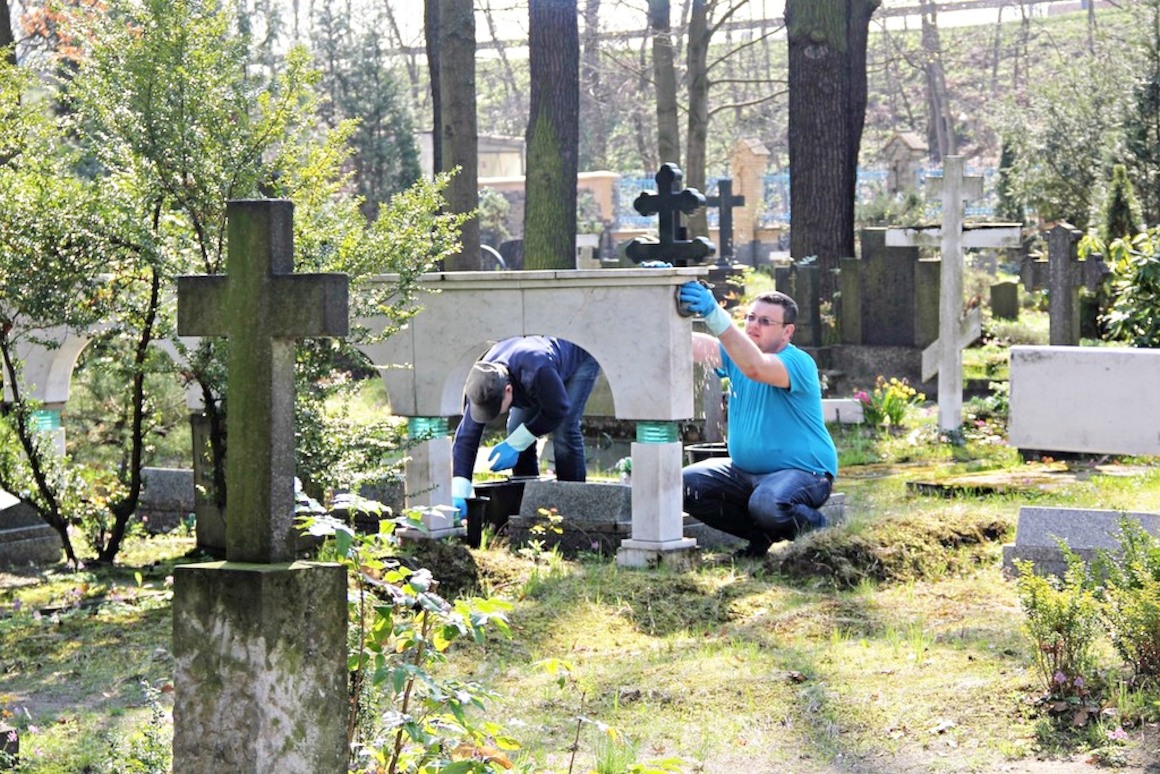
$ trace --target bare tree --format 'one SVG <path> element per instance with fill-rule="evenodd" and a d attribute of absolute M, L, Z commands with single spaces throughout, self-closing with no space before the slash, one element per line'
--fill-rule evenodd
<path fill-rule="evenodd" d="M 601 39 L 599 23 L 600 0 L 586 0 L 583 13 L 584 24 L 580 68 L 580 91 L 581 113 L 586 119 L 581 127 L 579 158 L 579 169 L 594 169 L 608 167 L 607 156 L 608 133 L 605 121 L 605 108 L 608 98 L 604 85 L 600 60 L 601 52 Z"/>
<path fill-rule="evenodd" d="M 501 82 L 504 88 L 505 95 L 509 100 L 520 92 L 518 88 L 512 66 L 507 56 L 506 48 L 498 31 L 491 5 L 491 0 L 483 0 L 481 9 L 491 40 L 495 43 L 495 47 L 501 66 Z"/>
<path fill-rule="evenodd" d="M 928 141 L 933 161 L 939 162 L 948 155 L 954 155 L 957 151 L 957 143 L 942 59 L 942 52 L 937 21 L 937 7 L 932 0 L 920 0 L 922 24 L 923 70 L 925 77 L 928 123 Z"/>
<path fill-rule="evenodd" d="M 404 40 L 396 17 L 390 3 L 383 3 L 382 5 L 388 26 L 389 37 L 388 42 L 390 46 L 398 50 L 404 59 L 413 104 L 418 105 L 422 103 L 422 86 L 417 58 L 414 52 L 408 48 Z M 426 3 L 424 10 L 425 16 L 431 3 Z"/>
<path fill-rule="evenodd" d="M 531 100 L 527 134 L 527 163 L 524 233 L 525 268 L 532 269 L 575 268 L 577 186 L 579 130 L 579 44 L 577 0 L 530 0 L 529 5 L 529 65 L 531 77 Z"/>

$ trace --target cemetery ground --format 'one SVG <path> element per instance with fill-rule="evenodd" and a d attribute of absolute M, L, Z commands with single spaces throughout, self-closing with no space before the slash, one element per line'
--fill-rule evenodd
<path fill-rule="evenodd" d="M 848 522 L 774 549 L 765 561 L 734 561 L 726 554 L 706 554 L 696 570 L 626 570 L 595 554 L 570 560 L 533 547 L 516 550 L 494 535 L 482 550 L 455 549 L 479 574 L 473 592 L 511 600 L 511 638 L 492 633 L 484 645 L 456 645 L 441 670 L 478 681 L 494 692 L 486 713 L 519 742 L 533 771 L 626 771 L 633 762 L 688 772 L 1076 772 L 1115 765 L 1126 771 L 1156 771 L 1160 763 L 1160 694 L 1131 688 L 1108 642 L 1100 642 L 1099 672 L 1087 676 L 1104 709 L 1079 728 L 1046 706 L 1015 584 L 1001 572 L 1000 545 L 1011 540 L 1020 503 L 1160 510 L 1160 465 L 1152 459 L 1025 463 L 982 427 L 960 447 L 938 442 L 933 408 L 925 408 L 899 432 L 835 426 L 843 462 L 840 489 L 847 493 Z M 165 771 L 168 764 L 172 674 L 169 578 L 174 564 L 191 560 L 192 537 L 179 533 L 129 541 L 117 567 L 68 572 L 62 567 L 16 568 L 0 572 L 0 720 L 19 731 L 21 768 L 25 772 Z M 1006 485 L 940 493 L 907 483 L 991 470 Z M 453 596 L 461 579 L 448 574 L 442 591 Z"/>

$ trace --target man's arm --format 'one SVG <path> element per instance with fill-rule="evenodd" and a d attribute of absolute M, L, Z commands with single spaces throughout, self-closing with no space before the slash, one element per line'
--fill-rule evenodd
<path fill-rule="evenodd" d="M 692 335 L 693 361 L 708 368 L 719 368 L 722 363 L 720 352 L 720 344 L 717 338 L 704 333 L 694 332 Z"/>
<path fill-rule="evenodd" d="M 776 354 L 762 352 L 753 341 L 741 329 L 731 326 L 720 335 L 721 344 L 742 373 L 752 380 L 781 388 L 789 389 L 790 385 L 789 373 L 780 357 Z"/>
<path fill-rule="evenodd" d="M 788 389 L 790 385 L 788 372 L 780 358 L 776 354 L 763 353 L 752 339 L 734 325 L 730 316 L 717 302 L 708 288 L 696 282 L 690 282 L 680 287 L 680 303 L 703 318 L 709 331 L 716 337 L 743 374 L 752 380 Z M 710 345 L 703 340 L 712 338 L 703 334 L 694 334 L 694 360 L 713 366 L 712 358 L 716 358 L 716 365 L 721 364 L 719 351 L 709 354 Z"/>

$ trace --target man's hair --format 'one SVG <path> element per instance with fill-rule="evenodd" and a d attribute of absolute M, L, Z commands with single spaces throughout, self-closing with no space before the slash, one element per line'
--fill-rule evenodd
<path fill-rule="evenodd" d="M 762 293 L 755 298 L 755 302 L 760 302 L 780 306 L 784 309 L 783 320 L 786 325 L 795 323 L 798 310 L 796 302 L 789 296 L 784 293 L 775 290 Z"/>

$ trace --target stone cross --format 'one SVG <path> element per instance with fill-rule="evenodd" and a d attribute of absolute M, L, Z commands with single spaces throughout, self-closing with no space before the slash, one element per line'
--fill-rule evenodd
<path fill-rule="evenodd" d="M 705 236 L 687 240 L 681 221 L 681 213 L 690 214 L 705 204 L 705 196 L 693 188 L 680 189 L 684 174 L 675 164 L 665 163 L 655 175 L 658 191 L 645 191 L 638 195 L 633 206 L 640 214 L 646 216 L 659 215 L 659 242 L 640 237 L 635 238 L 627 245 L 625 254 L 636 263 L 652 260 L 670 261 L 674 266 L 695 265 L 715 252 L 715 247 Z"/>
<path fill-rule="evenodd" d="M 1094 256 L 1080 262 L 1077 255 L 1077 244 L 1083 233 L 1067 222 L 1060 222 L 1047 232 L 1048 261 L 1025 261 L 1021 268 L 1025 284 L 1030 290 L 1047 286 L 1049 305 L 1049 341 L 1050 345 L 1071 346 L 1078 345 L 1080 340 L 1080 316 L 1077 309 L 1078 293 L 1081 288 L 1096 290 L 1109 270 L 1105 262 Z"/>
<path fill-rule="evenodd" d="M 338 337 L 348 334 L 348 277 L 343 274 L 293 274 L 293 203 L 282 200 L 230 201 L 227 206 L 229 249 L 226 275 L 178 277 L 178 334 L 182 336 L 228 336 L 230 340 L 228 366 L 228 421 L 226 555 L 228 561 L 272 564 L 293 560 L 295 551 L 294 510 L 294 452 L 295 338 Z"/>
<path fill-rule="evenodd" d="M 294 504 L 294 455 L 295 339 L 310 336 L 342 336 L 348 332 L 348 279 L 343 274 L 293 275 L 293 204 L 282 200 L 228 201 L 228 274 L 178 278 L 178 334 L 229 336 L 226 560 L 175 567 L 173 610 L 174 699 L 173 771 L 227 771 L 250 774 L 267 771 L 345 772 L 349 754 L 345 730 L 349 703 L 346 658 L 346 572 L 340 564 L 295 561 Z"/>
<path fill-rule="evenodd" d="M 732 187 L 733 183 L 732 178 L 723 178 L 718 181 L 718 195 L 705 198 L 705 206 L 719 208 L 718 240 L 720 245 L 718 263 L 723 264 L 729 264 L 734 256 L 733 207 L 743 207 L 746 203 L 745 195 L 733 195 Z"/>
<path fill-rule="evenodd" d="M 982 177 L 964 175 L 962 156 L 946 156 L 943 178 L 927 178 L 932 194 L 941 194 L 943 224 L 935 227 L 887 229 L 886 246 L 938 247 L 941 255 L 939 317 L 939 338 L 923 351 L 923 382 L 938 374 L 939 428 L 945 431 L 957 430 L 962 422 L 962 371 L 961 350 L 981 335 L 981 317 L 977 307 L 963 316 L 963 249 L 975 247 L 1015 247 L 1021 243 L 1021 227 L 1016 224 L 989 224 L 972 228 L 963 226 L 962 208 L 964 201 L 982 196 Z"/>

